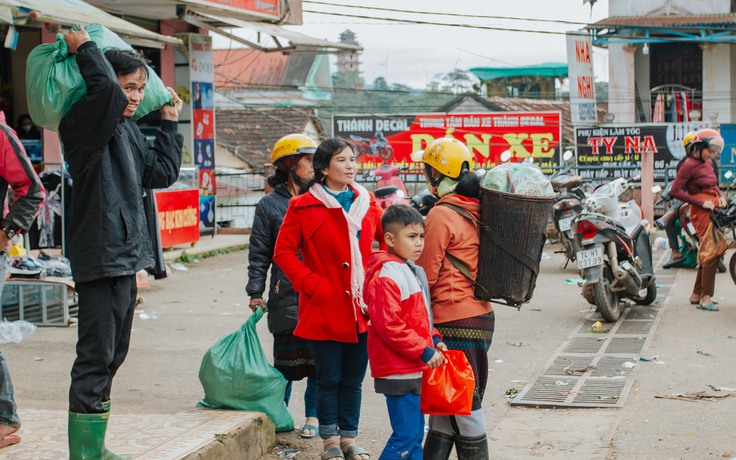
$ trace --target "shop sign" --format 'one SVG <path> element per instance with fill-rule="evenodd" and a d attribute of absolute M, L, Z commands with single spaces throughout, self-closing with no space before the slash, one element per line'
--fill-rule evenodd
<path fill-rule="evenodd" d="M 203 0 L 208 3 L 226 6 L 259 16 L 264 16 L 270 18 L 280 19 L 279 10 L 279 0 Z"/>
<path fill-rule="evenodd" d="M 366 169 L 385 162 L 400 164 L 410 164 L 412 152 L 425 149 L 433 140 L 443 137 L 453 137 L 465 143 L 474 155 L 477 167 L 487 167 L 497 164 L 502 152 L 509 150 L 517 162 L 532 157 L 542 168 L 559 165 L 559 150 L 561 135 L 559 112 L 496 112 L 492 113 L 434 113 L 411 115 L 337 115 L 333 117 L 333 132 L 335 136 L 349 139 L 355 144 L 359 163 Z"/>
<path fill-rule="evenodd" d="M 195 188 L 190 190 L 156 191 L 156 199 L 158 210 L 160 232 L 163 247 L 169 247 L 199 241 L 200 231 L 199 194 Z"/>
<path fill-rule="evenodd" d="M 610 125 L 591 128 L 575 128 L 577 160 L 581 176 L 587 179 L 603 181 L 619 177 L 632 178 L 640 173 L 640 164 L 642 156 L 646 154 L 654 154 L 654 181 L 672 180 L 675 174 L 677 163 L 685 154 L 682 141 L 686 133 L 708 127 L 703 123 L 667 123 L 660 124 Z"/>
<path fill-rule="evenodd" d="M 720 166 L 719 170 L 720 176 L 720 181 L 723 183 L 730 183 L 734 180 L 733 176 L 729 179 L 725 177 L 725 172 L 730 171 L 736 174 L 736 124 L 720 124 L 720 131 L 725 142 L 725 146 L 720 158 Z"/>
<path fill-rule="evenodd" d="M 584 32 L 575 31 L 566 33 L 567 43 L 568 70 L 571 116 L 573 125 L 593 124 L 597 123 L 597 115 L 592 57 L 592 36 Z"/>

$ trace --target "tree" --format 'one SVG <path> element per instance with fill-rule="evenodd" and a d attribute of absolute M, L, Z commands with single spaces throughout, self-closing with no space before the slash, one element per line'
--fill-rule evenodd
<path fill-rule="evenodd" d="M 475 76 L 461 69 L 453 69 L 452 71 L 444 74 L 436 74 L 433 79 L 427 86 L 427 90 L 435 92 L 448 92 L 454 94 L 461 94 L 469 92 L 479 93 L 480 85 Z"/>

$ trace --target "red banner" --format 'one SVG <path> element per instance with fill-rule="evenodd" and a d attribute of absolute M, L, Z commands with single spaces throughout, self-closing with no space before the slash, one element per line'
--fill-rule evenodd
<path fill-rule="evenodd" d="M 373 115 L 337 116 L 333 118 L 333 135 L 349 139 L 354 143 L 363 167 L 369 167 L 386 162 L 402 164 L 411 162 L 410 156 L 412 152 L 423 149 L 437 137 L 454 137 L 464 142 L 475 156 L 477 167 L 486 167 L 498 163 L 501 152 L 509 150 L 517 162 L 533 156 L 535 162 L 542 167 L 553 164 L 559 164 L 559 148 L 561 139 L 560 112 L 500 112 L 496 113 L 436 113 L 412 115 Z"/>
<path fill-rule="evenodd" d="M 155 192 L 158 210 L 159 224 L 162 242 L 162 247 L 169 247 L 198 241 L 200 236 L 199 221 L 199 190 L 194 189 L 190 190 L 176 190 Z"/>
<path fill-rule="evenodd" d="M 251 13 L 255 13 L 259 15 L 263 15 L 279 19 L 279 0 L 205 0 L 207 2 L 239 9 Z"/>

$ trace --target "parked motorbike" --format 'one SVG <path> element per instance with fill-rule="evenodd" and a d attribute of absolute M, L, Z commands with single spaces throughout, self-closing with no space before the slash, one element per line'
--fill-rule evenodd
<path fill-rule="evenodd" d="M 736 197 L 734 197 L 726 208 L 714 210 L 711 214 L 714 224 L 720 231 L 726 235 L 730 232 L 731 242 L 730 249 L 736 245 Z M 736 285 L 736 251 L 731 256 L 729 261 L 728 268 L 732 280 Z M 736 179 L 730 170 L 724 174 L 726 178 L 733 181 L 729 188 L 736 188 Z"/>
<path fill-rule="evenodd" d="M 582 188 L 583 180 L 581 176 L 570 174 L 575 164 L 571 161 L 573 157 L 572 152 L 568 150 L 563 155 L 563 159 L 568 165 L 560 170 L 550 177 L 550 182 L 557 195 L 553 203 L 553 221 L 559 238 L 564 250 L 558 252 L 565 254 L 566 258 L 563 269 L 567 267 L 570 261 L 575 261 L 577 252 L 581 249 L 572 226 L 573 219 L 582 212 L 585 193 Z"/>
<path fill-rule="evenodd" d="M 371 173 L 378 178 L 374 194 L 378 205 L 383 209 L 386 209 L 392 205 L 397 204 L 404 204 L 409 205 L 408 194 L 404 183 L 400 176 L 400 169 L 392 164 L 384 163 Z"/>
<path fill-rule="evenodd" d="M 655 300 L 657 295 L 650 238 L 649 224 L 643 217 L 642 210 L 634 200 L 623 203 L 618 201 L 621 193 L 629 187 L 629 179 L 619 178 L 605 184 L 598 186 L 585 201 L 583 212 L 573 220 L 581 250 L 576 255 L 578 267 L 583 273 L 585 280 L 582 293 L 586 300 L 597 306 L 598 310 L 606 321 L 615 322 L 622 312 L 621 299 L 628 298 L 641 305 L 649 305 Z"/>

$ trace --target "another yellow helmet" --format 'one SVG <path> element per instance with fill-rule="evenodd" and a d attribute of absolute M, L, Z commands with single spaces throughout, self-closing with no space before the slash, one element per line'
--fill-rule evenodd
<path fill-rule="evenodd" d="M 687 150 L 690 145 L 695 141 L 697 137 L 697 133 L 695 132 L 689 132 L 684 136 L 683 140 L 683 144 L 686 150 Z"/>
<path fill-rule="evenodd" d="M 474 165 L 473 156 L 465 144 L 454 138 L 446 138 L 437 138 L 427 146 L 422 155 L 423 162 L 445 176 L 456 180 L 461 175 L 464 170 L 472 171 Z"/>
<path fill-rule="evenodd" d="M 302 134 L 290 134 L 279 139 L 273 146 L 271 160 L 272 164 L 276 164 L 285 158 L 296 155 L 311 154 L 315 153 L 317 145 L 310 137 Z"/>

